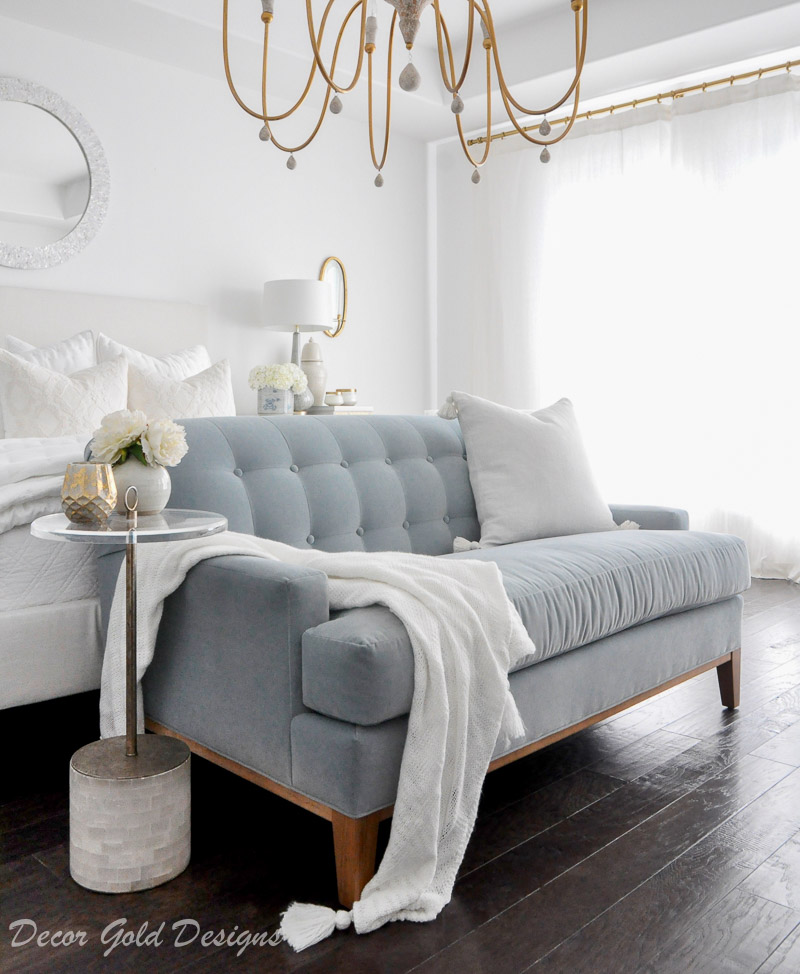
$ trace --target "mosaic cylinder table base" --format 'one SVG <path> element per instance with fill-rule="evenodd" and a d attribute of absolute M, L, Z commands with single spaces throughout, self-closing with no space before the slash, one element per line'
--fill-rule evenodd
<path fill-rule="evenodd" d="M 185 869 L 190 859 L 190 751 L 183 742 L 163 736 L 137 735 L 137 756 L 126 756 L 124 736 L 92 742 L 74 753 L 70 767 L 70 872 L 74 880 L 83 887 L 99 892 L 120 893 L 148 889 L 172 879 Z"/>

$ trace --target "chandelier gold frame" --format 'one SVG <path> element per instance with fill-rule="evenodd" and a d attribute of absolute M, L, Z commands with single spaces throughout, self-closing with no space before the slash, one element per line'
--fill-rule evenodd
<path fill-rule="evenodd" d="M 275 0 L 262 0 L 263 48 L 261 71 L 261 110 L 248 106 L 238 93 L 232 78 L 228 47 L 228 0 L 223 0 L 222 40 L 225 75 L 233 97 L 244 111 L 261 122 L 259 137 L 288 155 L 287 168 L 296 168 L 295 155 L 310 144 L 321 129 L 327 111 L 338 114 L 342 107 L 339 95 L 351 92 L 360 80 L 366 53 L 367 68 L 369 146 L 373 165 L 377 171 L 375 186 L 383 186 L 382 171 L 387 161 L 391 126 L 393 49 L 398 25 L 409 54 L 409 65 L 400 77 L 401 88 L 414 91 L 419 83 L 419 76 L 410 59 L 421 13 L 430 3 L 434 11 L 439 65 L 443 85 L 452 98 L 451 107 L 463 152 L 474 169 L 472 180 L 480 181 L 479 169 L 487 163 L 492 141 L 493 73 L 505 112 L 516 133 L 530 143 L 543 147 L 540 159 L 546 163 L 550 157 L 548 148 L 566 138 L 578 115 L 581 77 L 586 51 L 589 0 L 567 0 L 574 15 L 575 39 L 575 73 L 571 83 L 561 98 L 545 108 L 528 108 L 514 98 L 504 77 L 491 8 L 489 0 L 465 0 L 468 7 L 467 37 L 461 71 L 456 73 L 453 46 L 448 28 L 440 8 L 440 0 L 385 0 L 394 7 L 386 47 L 386 96 L 382 145 L 376 149 L 373 93 L 374 59 L 378 47 L 377 18 L 367 10 L 376 0 L 356 0 L 345 15 L 338 29 L 329 67 L 324 66 L 321 50 L 332 9 L 338 0 L 327 0 L 319 24 L 316 28 L 311 0 L 306 0 L 306 15 L 310 45 L 313 57 L 305 86 L 296 102 L 283 113 L 270 114 L 268 107 L 268 73 L 270 28 L 273 23 Z M 463 102 L 460 95 L 470 68 L 476 22 L 482 31 L 486 74 L 486 115 L 482 154 L 474 158 L 469 148 L 476 140 L 466 140 L 461 117 Z M 318 71 L 325 85 L 325 94 L 316 122 L 307 138 L 292 146 L 276 138 L 275 125 L 293 115 L 306 102 Z M 360 22 L 357 64 L 348 84 L 340 84 L 334 80 L 341 42 L 354 17 Z M 553 136 L 546 116 L 561 107 L 574 95 L 574 102 L 562 132 Z M 527 118 L 539 116 L 543 120 L 537 125 L 523 125 L 517 115 Z"/>

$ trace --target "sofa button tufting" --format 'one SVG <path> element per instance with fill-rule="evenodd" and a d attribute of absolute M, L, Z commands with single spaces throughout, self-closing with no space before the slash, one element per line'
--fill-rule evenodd
<path fill-rule="evenodd" d="M 432 463 L 434 462 L 434 458 L 430 455 L 426 457 L 427 462 Z"/>
<path fill-rule="evenodd" d="M 234 475 L 238 477 L 242 477 L 243 473 L 242 469 L 237 467 L 233 471 Z"/>
<path fill-rule="evenodd" d="M 356 530 L 356 534 L 361 538 L 364 534 L 364 528 L 359 526 Z"/>
<path fill-rule="evenodd" d="M 289 468 L 291 472 L 297 473 L 299 471 L 299 467 L 295 464 L 292 464 Z"/>
<path fill-rule="evenodd" d="M 340 465 L 344 468 L 349 468 L 349 462 L 345 460 L 342 460 Z"/>
<path fill-rule="evenodd" d="M 467 455 L 465 454 L 463 454 L 463 458 L 466 462 L 467 460 Z"/>
<path fill-rule="evenodd" d="M 409 522 L 406 519 L 404 522 L 403 520 L 402 526 L 404 529 L 408 530 L 410 526 Z"/>
<path fill-rule="evenodd" d="M 315 541 L 315 537 L 313 535 L 309 535 L 306 540 L 309 545 L 313 545 Z"/>
<path fill-rule="evenodd" d="M 443 518 L 444 523 L 449 523 L 450 521 L 450 517 L 447 515 L 446 514 Z"/>
<path fill-rule="evenodd" d="M 385 460 L 385 462 L 387 465 L 391 465 L 392 464 L 392 460 L 391 459 L 387 457 Z"/>

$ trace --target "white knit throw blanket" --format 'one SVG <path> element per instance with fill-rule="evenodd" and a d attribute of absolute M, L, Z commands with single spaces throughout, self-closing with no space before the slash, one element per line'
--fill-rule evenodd
<path fill-rule="evenodd" d="M 328 575 L 329 601 L 333 610 L 383 604 L 404 622 L 414 653 L 414 689 L 389 843 L 379 868 L 351 912 L 294 904 L 284 915 L 281 931 L 294 949 L 302 949 L 353 921 L 357 933 L 371 932 L 391 920 L 427 921 L 435 918 L 448 902 L 475 820 L 482 783 L 498 737 L 511 741 L 525 732 L 509 689 L 508 671 L 519 659 L 536 651 L 504 589 L 498 567 L 492 562 L 441 558 L 394 552 L 369 553 L 359 552 L 329 553 L 298 549 L 265 539 L 228 532 L 202 540 L 138 546 L 138 681 L 152 660 L 164 599 L 179 587 L 190 568 L 204 559 L 229 554 L 258 555 L 321 571 Z M 101 736 L 124 735 L 125 572 L 122 566 L 111 611 L 101 686 Z M 143 731 L 141 692 L 139 685 L 139 731 Z"/>

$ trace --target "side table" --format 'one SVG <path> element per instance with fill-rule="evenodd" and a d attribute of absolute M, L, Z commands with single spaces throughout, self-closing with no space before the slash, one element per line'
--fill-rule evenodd
<path fill-rule="evenodd" d="M 136 544 L 188 540 L 212 535 L 227 530 L 227 518 L 208 512 L 168 508 L 158 515 L 112 515 L 103 525 L 73 524 L 63 513 L 39 517 L 31 523 L 31 534 L 40 539 L 126 546 L 126 735 L 92 742 L 75 752 L 70 763 L 70 872 L 76 883 L 99 892 L 129 892 L 151 888 L 172 879 L 185 869 L 190 859 L 190 751 L 183 742 L 164 736 L 137 734 L 137 695 Z"/>

